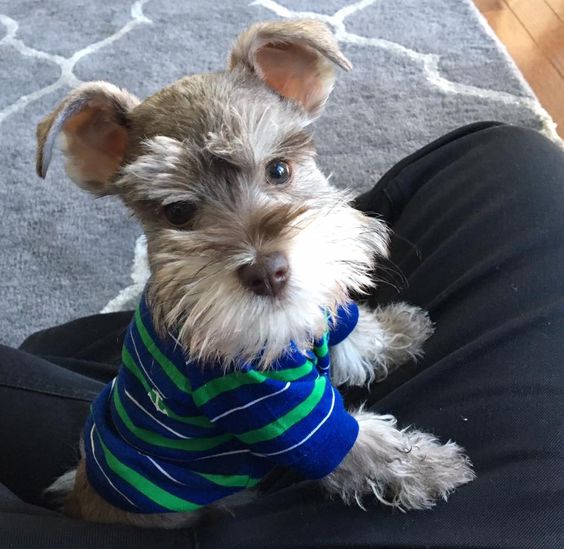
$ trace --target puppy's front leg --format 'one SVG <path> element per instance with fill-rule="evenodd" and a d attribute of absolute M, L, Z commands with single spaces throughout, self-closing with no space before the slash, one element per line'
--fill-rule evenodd
<path fill-rule="evenodd" d="M 382 381 L 393 368 L 421 355 L 423 343 L 433 333 L 433 326 L 426 312 L 419 308 L 403 303 L 395 303 L 373 310 L 363 305 L 359 305 L 359 318 L 357 326 L 345 340 L 331 348 L 332 380 L 336 386 L 344 385 L 361 386 L 374 381 Z"/>
<path fill-rule="evenodd" d="M 373 494 L 382 503 L 405 510 L 416 509 L 426 509 L 432 507 L 437 499 L 446 499 L 455 488 L 474 479 L 475 475 L 463 449 L 452 441 L 442 444 L 432 435 L 412 429 L 397 430 L 395 417 L 388 415 L 380 415 L 361 410 L 353 414 L 359 425 L 359 433 L 353 448 L 337 468 L 320 482 L 331 495 L 340 497 L 347 503 L 357 502 L 362 508 L 362 496 Z"/>

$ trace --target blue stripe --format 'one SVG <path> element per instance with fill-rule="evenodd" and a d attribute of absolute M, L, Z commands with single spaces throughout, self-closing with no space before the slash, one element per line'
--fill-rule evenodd
<path fill-rule="evenodd" d="M 211 450 L 195 451 L 191 451 L 172 448 L 168 448 L 160 446 L 156 447 L 145 441 L 139 438 L 129 431 L 127 427 L 122 421 L 117 413 L 112 406 L 111 422 L 116 432 L 121 440 L 120 445 L 110 449 L 114 451 L 117 455 L 121 455 L 121 446 L 124 446 L 123 442 L 126 441 L 128 445 L 138 449 L 150 455 L 156 455 L 165 460 L 169 460 L 172 462 L 188 462 L 210 453 L 217 453 L 241 449 L 240 443 L 235 439 L 226 442 L 215 447 Z"/>
<path fill-rule="evenodd" d="M 359 316 L 359 309 L 357 305 L 352 302 L 338 307 L 336 313 L 335 317 L 329 331 L 329 345 L 332 346 L 339 344 L 353 331 L 358 322 Z"/>
<path fill-rule="evenodd" d="M 316 428 L 326 415 L 332 403 L 332 386 L 327 382 L 321 401 L 318 406 L 307 416 L 288 430 L 281 436 L 271 440 L 257 443 L 253 445 L 253 451 L 259 453 L 270 453 L 279 451 L 292 446 L 306 437 L 312 430 Z M 310 384 L 309 391 L 313 388 Z M 298 454 L 298 459 L 301 459 Z"/>
<path fill-rule="evenodd" d="M 145 327 L 152 340 L 159 343 L 159 349 L 169 360 L 178 366 L 181 371 L 186 369 L 185 368 L 180 367 L 186 363 L 186 355 L 181 347 L 174 338 L 174 336 L 170 335 L 165 339 L 160 338 L 153 326 L 152 316 L 148 308 L 145 295 L 139 305 L 139 311 Z"/>
<path fill-rule="evenodd" d="M 239 488 L 227 487 L 221 486 L 210 481 L 185 467 L 185 465 L 179 466 L 169 462 L 166 463 L 158 462 L 158 468 L 152 461 L 146 457 L 143 465 L 143 469 L 145 476 L 174 495 L 181 498 L 186 498 L 186 494 L 191 494 L 190 500 L 194 503 L 201 505 L 205 505 L 226 497 L 241 490 Z M 171 480 L 169 476 L 175 479 L 175 481 Z"/>
<path fill-rule="evenodd" d="M 170 404 L 173 411 L 179 415 L 190 415 L 185 409 L 192 407 L 195 411 L 195 406 L 189 394 L 183 392 L 179 392 L 176 386 L 143 344 L 141 336 L 134 322 L 129 329 L 129 333 L 124 343 L 130 354 L 142 371 L 146 372 L 146 377 L 151 380 L 152 384 L 157 386 L 163 397 L 170 399 Z M 179 369 L 187 369 L 183 357 Z"/>
<path fill-rule="evenodd" d="M 124 376 L 120 376 L 116 385 L 123 403 L 126 403 L 129 416 L 132 418 L 137 426 L 150 430 L 158 434 L 171 438 L 188 438 L 207 437 L 219 435 L 223 433 L 219 428 L 211 428 L 192 425 L 173 420 L 164 413 L 158 411 L 153 403 L 145 392 L 143 387 L 139 385 L 133 375 L 128 372 Z M 195 409 L 193 415 L 200 414 Z"/>
<path fill-rule="evenodd" d="M 292 383 L 292 390 L 280 393 L 274 398 L 262 401 L 254 409 L 245 409 L 233 413 L 229 420 L 234 426 L 234 433 L 239 433 L 257 428 L 267 424 L 291 410 L 297 403 L 305 398 L 311 391 L 313 383 L 319 376 L 318 372 L 314 369 L 311 374 L 302 380 Z M 262 383 L 255 385 L 244 385 L 235 390 L 230 391 L 229 397 L 215 398 L 201 406 L 201 410 L 210 418 L 215 418 L 234 408 L 239 407 L 267 395 L 278 392 L 286 385 L 285 381 L 268 379 Z M 221 425 L 221 420 L 217 423 Z"/>

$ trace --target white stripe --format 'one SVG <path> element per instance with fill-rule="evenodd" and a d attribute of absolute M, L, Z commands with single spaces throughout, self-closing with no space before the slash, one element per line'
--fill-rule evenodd
<path fill-rule="evenodd" d="M 267 399 L 275 396 L 287 390 L 291 383 L 287 382 L 285 386 L 281 389 L 273 393 L 263 396 L 252 401 L 242 406 L 237 407 L 229 410 L 217 416 L 210 420 L 213 423 L 218 420 L 232 413 L 248 408 L 257 403 Z"/>
<path fill-rule="evenodd" d="M 90 434 L 91 447 L 92 451 L 92 455 L 98 467 L 108 482 L 117 493 L 118 493 L 132 505 L 135 507 L 139 507 L 133 502 L 115 486 L 104 470 L 99 462 L 95 453 L 95 449 L 93 437 L 95 426 L 94 422 Z"/>
<path fill-rule="evenodd" d="M 130 400 L 141 410 L 152 419 L 157 423 L 170 432 L 175 435 L 182 439 L 189 440 L 193 439 L 194 437 L 185 436 L 177 432 L 160 421 L 156 418 L 148 411 L 124 388 L 125 393 Z"/>
<path fill-rule="evenodd" d="M 155 391 L 159 393 L 164 400 L 165 396 L 163 395 L 161 390 L 160 390 L 155 382 L 150 376 L 147 370 L 144 366 L 137 348 L 135 341 L 135 339 L 132 334 L 131 340 L 133 344 L 135 352 L 137 356 L 139 363 L 138 365 L 140 366 L 147 379 L 149 380 Z M 154 358 L 153 363 L 154 365 Z"/>
<path fill-rule="evenodd" d="M 204 457 L 194 459 L 193 461 L 200 461 L 213 458 L 243 453 L 250 453 L 250 449 L 243 449 L 241 450 L 237 450 L 224 452 L 207 456 L 202 456 Z"/>
<path fill-rule="evenodd" d="M 146 458 L 163 474 L 168 478 L 174 482 L 181 485 L 185 485 L 186 484 L 179 481 L 166 472 L 160 465 L 149 456 L 145 455 Z"/>
<path fill-rule="evenodd" d="M 290 447 L 283 450 L 271 453 L 258 453 L 252 452 L 252 456 L 253 455 L 260 457 L 266 457 L 278 455 L 292 450 L 306 442 L 309 439 L 316 433 L 327 420 L 330 416 L 333 410 L 335 401 L 335 395 L 333 387 L 331 387 L 332 393 L 332 401 L 330 409 L 326 416 L 323 419 L 306 437 L 299 442 Z"/>

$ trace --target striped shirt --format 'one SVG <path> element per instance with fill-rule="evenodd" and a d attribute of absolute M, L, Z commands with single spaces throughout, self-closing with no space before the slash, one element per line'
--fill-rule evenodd
<path fill-rule="evenodd" d="M 315 341 L 312 351 L 302 352 L 291 342 L 285 354 L 269 369 L 262 371 L 249 362 L 228 373 L 218 364 L 202 364 L 187 360 L 175 337 L 159 338 L 152 323 L 150 313 L 144 296 L 126 334 L 122 352 L 122 365 L 117 376 L 103 391 L 92 405 L 84 433 L 86 471 L 89 481 L 98 493 L 114 506 L 130 512 L 153 513 L 191 511 L 255 485 L 278 463 L 293 468 L 309 479 L 319 479 L 333 471 L 350 450 L 358 435 L 358 423 L 345 410 L 341 396 L 330 382 L 329 346 L 339 343 L 354 329 L 358 319 L 358 307 L 352 303 L 339 309 L 335 319 L 323 337 Z"/>

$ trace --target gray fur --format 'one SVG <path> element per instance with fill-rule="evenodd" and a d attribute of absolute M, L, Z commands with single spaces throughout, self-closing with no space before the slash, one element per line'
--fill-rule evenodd
<path fill-rule="evenodd" d="M 384 380 L 390 371 L 410 360 L 419 358 L 423 353 L 423 343 L 433 334 L 433 325 L 427 313 L 421 309 L 405 303 L 394 303 L 371 310 L 365 306 L 360 306 L 359 321 L 353 333 L 341 343 L 331 349 L 332 371 L 332 380 L 337 386 L 341 385 L 362 386 L 375 381 L 379 382 Z"/>
<path fill-rule="evenodd" d="M 444 446 L 432 435 L 412 429 L 397 430 L 395 417 L 388 415 L 380 415 L 360 410 L 353 414 L 358 421 L 360 430 L 355 445 L 337 469 L 320 482 L 330 495 L 338 496 L 346 503 L 356 503 L 362 507 L 363 497 L 373 494 L 381 503 L 405 510 L 431 508 L 437 499 L 446 499 L 455 488 L 476 478 L 462 448 L 450 440 Z"/>
<path fill-rule="evenodd" d="M 44 494 L 49 501 L 59 510 L 63 510 L 66 499 L 74 487 L 76 476 L 76 468 L 73 468 L 56 479 L 49 487 L 44 490 Z"/>

